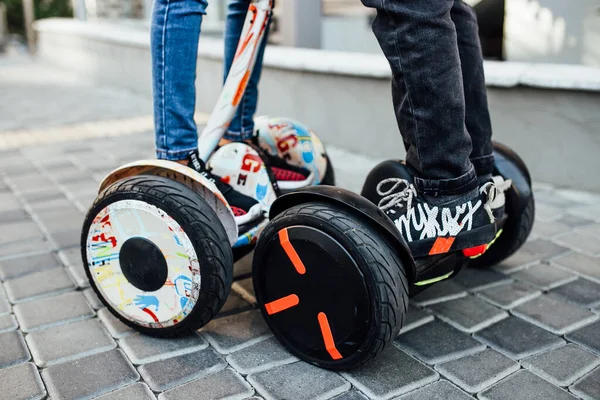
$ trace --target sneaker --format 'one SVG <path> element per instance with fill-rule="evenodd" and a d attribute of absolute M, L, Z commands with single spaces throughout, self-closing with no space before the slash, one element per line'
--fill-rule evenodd
<path fill-rule="evenodd" d="M 295 166 L 288 163 L 283 159 L 277 156 L 271 154 L 266 151 L 261 151 L 261 154 L 271 169 L 274 177 L 280 185 L 283 183 L 284 187 L 292 186 L 300 188 L 308 185 L 308 182 L 312 181 L 311 177 L 311 173 L 308 169 Z"/>
<path fill-rule="evenodd" d="M 394 223 L 401 234 L 406 240 L 414 258 L 419 258 L 461 250 L 466 250 L 483 248 L 496 237 L 496 226 L 492 206 L 497 197 L 497 189 L 493 182 L 488 182 L 481 186 L 476 197 L 459 204 L 451 204 L 438 206 L 429 204 L 423 196 L 418 193 L 414 185 L 405 179 L 395 178 L 381 180 L 377 187 L 377 194 L 382 197 L 378 205 Z"/>
<path fill-rule="evenodd" d="M 197 151 L 193 151 L 188 156 L 188 167 L 192 168 L 209 180 L 213 182 L 227 201 L 234 215 L 238 227 L 261 219 L 263 215 L 261 206 L 257 200 L 251 197 L 245 195 L 235 190 L 218 176 L 209 171 L 202 160 L 200 159 Z"/>

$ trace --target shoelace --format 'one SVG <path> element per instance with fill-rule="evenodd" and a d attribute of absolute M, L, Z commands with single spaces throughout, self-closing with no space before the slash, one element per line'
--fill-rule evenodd
<path fill-rule="evenodd" d="M 487 199 L 483 206 L 490 219 L 490 223 L 494 223 L 495 220 L 491 206 L 491 205 L 499 194 L 498 188 L 496 186 L 493 182 L 488 182 L 482 186 L 479 190 L 480 194 L 487 194 Z"/>
<path fill-rule="evenodd" d="M 389 178 L 383 180 L 378 184 L 376 189 L 379 196 L 385 196 L 378 202 L 378 207 L 383 211 L 385 211 L 397 206 L 397 207 L 402 208 L 405 201 L 409 210 L 411 207 L 413 198 L 417 196 L 416 188 L 407 180 L 399 178 Z M 383 190 L 383 186 L 389 183 L 392 183 L 391 189 Z M 394 193 L 401 185 L 406 185 L 401 191 Z"/>

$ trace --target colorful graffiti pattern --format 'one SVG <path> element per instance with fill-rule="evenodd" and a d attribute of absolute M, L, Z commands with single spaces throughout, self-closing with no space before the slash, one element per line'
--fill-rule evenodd
<path fill-rule="evenodd" d="M 178 223 L 162 210 L 157 207 L 138 200 L 123 200 L 108 205 L 96 216 L 89 230 L 87 241 L 87 254 L 88 266 L 96 286 L 106 301 L 125 318 L 142 326 L 154 328 L 173 326 L 188 316 L 199 298 L 201 278 L 199 262 L 191 241 Z M 120 267 L 119 254 L 122 244 L 132 237 L 142 237 L 153 242 L 161 251 L 167 261 L 168 276 L 164 286 L 154 292 L 145 292 L 135 287 L 127 281 Z"/>

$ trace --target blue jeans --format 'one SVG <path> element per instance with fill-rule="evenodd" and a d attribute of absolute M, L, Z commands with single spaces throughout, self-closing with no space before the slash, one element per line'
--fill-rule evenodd
<path fill-rule="evenodd" d="M 494 164 L 491 136 L 492 130 L 488 106 L 481 50 L 478 34 L 478 26 L 474 10 L 461 0 L 362 0 L 364 5 L 375 8 L 378 12 L 373 24 L 373 30 L 390 65 L 393 74 L 392 91 L 397 121 L 407 149 L 407 165 L 415 177 L 415 183 L 419 192 L 432 196 L 468 193 L 478 187 L 478 176 L 485 176 L 492 172 Z"/>
<path fill-rule="evenodd" d="M 208 5 L 207 0 L 155 0 L 152 17 L 151 34 L 151 43 L 156 152 L 159 159 L 176 160 L 185 159 L 189 153 L 197 148 L 198 134 L 194 118 L 196 94 L 195 87 L 198 45 L 202 20 Z M 256 65 L 241 103 L 225 137 L 231 140 L 246 140 L 251 138 L 254 127 L 253 117 L 256 111 L 259 84 L 266 39 L 259 50 Z M 225 37 L 225 67 L 224 76 L 227 76 L 233 60 L 244 23 L 250 0 L 229 0 Z"/>

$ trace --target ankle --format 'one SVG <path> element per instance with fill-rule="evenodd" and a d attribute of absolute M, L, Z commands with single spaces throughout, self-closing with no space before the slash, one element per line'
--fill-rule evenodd
<path fill-rule="evenodd" d="M 224 138 L 222 138 L 219 143 L 218 146 L 220 147 L 230 143 L 238 142 L 241 143 L 252 144 L 252 141 L 250 140 L 232 140 Z"/>
<path fill-rule="evenodd" d="M 435 206 L 445 206 L 460 205 L 465 203 L 478 197 L 479 195 L 479 188 L 475 188 L 468 192 L 459 194 L 447 195 L 434 196 L 422 195 L 428 204 Z"/>

